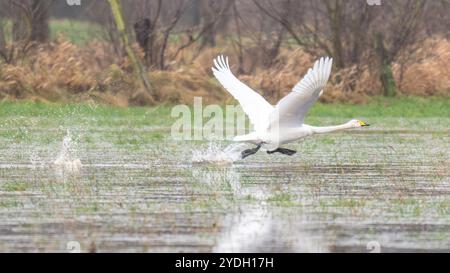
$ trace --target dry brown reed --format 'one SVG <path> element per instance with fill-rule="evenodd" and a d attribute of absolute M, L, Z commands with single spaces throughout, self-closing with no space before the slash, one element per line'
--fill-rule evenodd
<path fill-rule="evenodd" d="M 61 37 L 54 43 L 34 47 L 25 57 L 11 64 L 0 64 L 0 99 L 30 99 L 42 101 L 97 101 L 121 106 L 150 104 L 153 100 L 142 90 L 132 73 L 129 61 L 115 52 L 111 46 L 105 43 L 97 42 L 81 47 L 73 44 Z M 153 86 L 161 93 L 161 102 L 173 104 L 178 103 L 192 103 L 193 96 L 202 96 L 206 102 L 225 102 L 233 100 L 212 77 L 211 68 L 213 58 L 219 54 L 225 54 L 230 56 L 233 72 L 238 70 L 237 60 L 231 48 L 210 48 L 199 51 L 193 47 L 183 51 L 172 62 L 168 62 L 168 71 L 149 71 Z M 450 42 L 444 38 L 434 37 L 412 46 L 403 52 L 393 63 L 393 71 L 397 86 L 402 93 L 426 96 L 431 95 L 441 95 L 448 96 L 450 92 Z M 252 73 L 239 75 L 242 80 L 268 98 L 273 103 L 289 92 L 300 79 L 318 56 L 312 56 L 300 48 L 283 47 L 270 68 L 264 68 L 256 63 L 251 52 L 245 56 L 241 69 Z M 333 102 L 338 101 L 356 103 L 364 103 L 368 97 L 381 94 L 381 85 L 378 79 L 378 73 L 369 62 L 338 70 L 334 68 L 330 82 L 324 95 L 321 100 L 325 102 Z M 174 49 L 169 48 L 167 55 L 174 54 Z"/>

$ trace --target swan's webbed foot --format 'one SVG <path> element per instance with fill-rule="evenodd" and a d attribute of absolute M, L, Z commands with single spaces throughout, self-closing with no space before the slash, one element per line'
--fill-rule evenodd
<path fill-rule="evenodd" d="M 242 159 L 246 159 L 245 158 L 258 152 L 261 147 L 261 145 L 258 145 L 258 146 L 252 149 L 248 149 L 241 152 Z"/>
<path fill-rule="evenodd" d="M 278 148 L 278 149 L 271 151 L 267 151 L 268 154 L 279 153 L 291 156 L 297 153 L 295 150 L 292 150 L 284 148 Z"/>

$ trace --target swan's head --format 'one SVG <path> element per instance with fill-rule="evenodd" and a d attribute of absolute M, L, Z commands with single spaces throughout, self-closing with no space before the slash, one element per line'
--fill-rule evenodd
<path fill-rule="evenodd" d="M 349 122 L 349 126 L 350 124 L 352 128 L 357 128 L 362 127 L 369 126 L 371 125 L 363 121 L 355 119 L 354 119 L 350 121 Z"/>

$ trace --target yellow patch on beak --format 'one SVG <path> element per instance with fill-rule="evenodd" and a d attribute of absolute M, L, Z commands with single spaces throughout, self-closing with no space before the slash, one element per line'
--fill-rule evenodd
<path fill-rule="evenodd" d="M 362 121 L 359 121 L 360 126 L 370 126 L 370 125 Z"/>

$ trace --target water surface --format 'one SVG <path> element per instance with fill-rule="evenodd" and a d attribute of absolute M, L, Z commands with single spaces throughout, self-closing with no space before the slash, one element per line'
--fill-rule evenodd
<path fill-rule="evenodd" d="M 170 127 L 147 124 L 135 124 L 127 118 L 115 117 L 113 121 L 90 118 L 62 118 L 56 121 L 51 118 L 11 116 L 0 124 L 0 252 L 67 252 L 71 242 L 78 242 L 83 252 L 231 252 L 238 251 L 253 252 L 368 252 L 373 248 L 382 252 L 401 251 L 450 251 L 450 194 L 449 161 L 450 152 L 449 119 L 411 119 L 379 118 L 369 130 L 358 130 L 309 138 L 287 147 L 298 150 L 298 155 L 292 156 L 259 154 L 229 165 L 200 164 L 193 162 L 193 155 L 206 151 L 210 146 L 225 148 L 230 142 L 177 141 L 170 138 Z M 54 162 L 60 155 L 62 142 L 68 129 L 73 140 L 72 157 L 80 160 L 82 166 L 78 169 L 55 166 Z M 316 118 L 317 124 L 341 123 L 346 120 L 335 118 Z"/>

